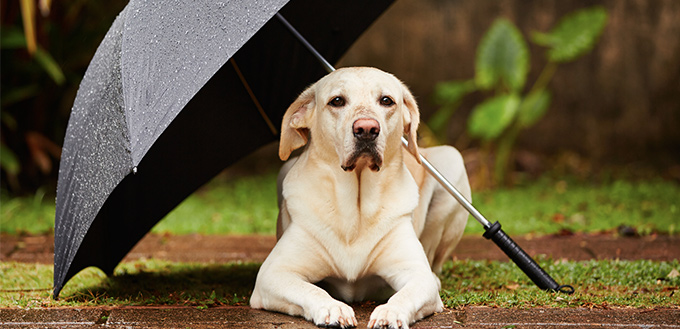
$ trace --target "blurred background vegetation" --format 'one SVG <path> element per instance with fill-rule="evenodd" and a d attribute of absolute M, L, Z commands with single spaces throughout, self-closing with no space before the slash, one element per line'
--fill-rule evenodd
<path fill-rule="evenodd" d="M 69 0 L 52 1 L 40 0 L 0 1 L 0 48 L 1 82 L 0 87 L 1 129 L 0 163 L 2 171 L 2 189 L 4 194 L 19 195 L 31 194 L 41 188 L 53 195 L 56 183 L 60 153 L 71 108 L 78 86 L 95 51 L 116 15 L 128 1 L 103 1 Z"/>
<path fill-rule="evenodd" d="M 493 158 L 500 152 L 499 141 L 509 140 L 504 133 L 487 140 L 470 128 L 477 107 L 509 89 L 526 100 L 545 105 L 540 114 L 513 136 L 511 151 L 502 166 L 508 174 L 502 178 L 493 178 L 490 183 L 475 181 L 478 186 L 517 183 L 517 177 L 537 177 L 549 170 L 586 177 L 612 166 L 627 174 L 659 177 L 676 181 L 680 180 L 680 40 L 680 2 L 673 0 L 593 1 L 589 0 L 543 1 L 503 0 L 398 0 L 358 41 L 337 66 L 375 66 L 394 73 L 408 84 L 418 98 L 424 122 L 432 126 L 432 134 L 421 132 L 424 137 L 436 137 L 437 142 L 453 144 L 463 151 L 472 177 L 487 167 L 493 167 Z M 61 0 L 0 1 L 1 29 L 1 144 L 0 148 L 1 186 L 3 196 L 54 194 L 60 153 L 69 114 L 80 81 L 94 52 L 115 17 L 128 1 Z M 509 86 L 480 85 L 478 59 L 485 37 L 500 28 L 525 40 L 524 83 Z M 575 24 L 576 29 L 599 25 L 595 39 L 576 60 L 556 63 L 549 50 L 558 27 L 572 14 L 585 8 L 595 8 L 595 14 Z M 455 110 L 446 110 L 447 103 L 442 101 L 442 86 L 451 81 L 466 81 L 465 97 L 456 100 Z M 532 89 L 547 67 L 551 70 L 544 94 Z M 273 154 L 259 158 L 275 167 L 280 164 Z"/>
<path fill-rule="evenodd" d="M 453 115 L 466 95 L 478 91 L 491 93 L 490 97 L 474 107 L 467 121 L 467 134 L 481 143 L 481 169 L 478 174 L 479 184 L 485 186 L 509 183 L 510 160 L 512 156 L 516 140 L 520 133 L 534 125 L 544 117 L 551 104 L 551 92 L 548 86 L 560 64 L 569 63 L 588 53 L 593 49 L 606 25 L 607 17 L 606 9 L 597 6 L 570 13 L 558 21 L 555 27 L 548 33 L 532 32 L 531 42 L 546 48 L 546 63 L 535 81 L 529 85 L 528 77 L 530 58 L 526 40 L 514 24 L 505 18 L 498 18 L 484 35 L 477 48 L 475 63 L 475 76 L 467 80 L 454 80 L 437 84 L 434 94 L 435 102 L 441 106 L 429 119 L 422 129 L 429 134 L 435 145 L 446 141 L 448 127 Z M 492 155 L 495 159 L 493 163 L 493 175 L 489 175 L 488 165 Z"/>

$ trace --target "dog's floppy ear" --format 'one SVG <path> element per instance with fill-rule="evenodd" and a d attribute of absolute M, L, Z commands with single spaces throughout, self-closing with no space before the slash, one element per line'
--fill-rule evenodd
<path fill-rule="evenodd" d="M 279 158 L 284 161 L 288 159 L 291 153 L 295 150 L 305 145 L 309 139 L 309 125 L 311 121 L 311 116 L 315 104 L 314 100 L 315 96 L 314 86 L 311 86 L 302 93 L 289 107 L 286 111 L 283 118 L 281 130 L 281 134 L 279 148 Z"/>
<path fill-rule="evenodd" d="M 419 124 L 420 118 L 418 106 L 413 96 L 407 87 L 402 84 L 404 105 L 407 110 L 403 112 L 404 132 L 407 136 L 408 144 L 408 151 L 415 156 L 418 163 L 421 163 L 418 150 L 417 141 L 417 131 Z"/>

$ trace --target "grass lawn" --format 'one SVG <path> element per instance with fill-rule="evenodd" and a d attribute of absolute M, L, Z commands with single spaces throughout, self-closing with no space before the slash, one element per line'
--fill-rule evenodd
<path fill-rule="evenodd" d="M 554 307 L 675 307 L 679 306 L 680 266 L 678 259 L 672 262 L 634 261 L 556 261 L 539 257 L 538 262 L 558 282 L 568 282 L 576 288 L 574 296 L 540 291 L 513 263 L 490 261 L 455 261 L 447 264 L 442 275 L 442 297 L 448 307 L 483 305 L 503 307 L 549 306 Z M 116 306 L 121 305 L 187 305 L 204 308 L 216 305 L 245 304 L 252 289 L 259 264 L 198 264 L 148 260 L 120 264 L 113 277 L 107 278 L 99 269 L 85 269 L 66 285 L 58 302 L 50 299 L 53 270 L 51 265 L 0 262 L 0 307 Z M 595 182 L 572 179 L 552 179 L 547 176 L 539 180 L 509 189 L 499 189 L 474 193 L 474 205 L 492 222 L 498 220 L 509 235 L 536 234 L 550 234 L 566 230 L 576 232 L 595 232 L 614 229 L 622 225 L 633 228 L 643 235 L 654 232 L 677 234 L 680 188 L 677 183 L 659 180 L 638 181 L 618 180 Z M 276 217 L 275 172 L 262 176 L 233 179 L 218 178 L 188 198 L 152 230 L 158 233 L 184 234 L 191 233 L 216 234 L 274 234 Z M 9 198 L 3 194 L 0 209 L 0 232 L 12 234 L 42 234 L 53 230 L 54 200 L 39 192 L 32 198 Z M 465 232 L 479 235 L 483 228 L 471 218 Z"/>
<path fill-rule="evenodd" d="M 247 305 L 259 265 L 251 263 L 207 264 L 179 263 L 155 260 L 121 263 L 113 277 L 107 277 L 99 269 L 89 268 L 80 273 L 66 285 L 58 301 L 51 300 L 52 266 L 35 264 L 11 263 L 0 263 L 0 307 L 28 307 L 173 305 L 192 306 L 199 308 L 223 305 Z M 476 261 L 462 260 L 447 263 L 441 276 L 442 284 L 441 296 L 447 306 L 457 308 L 472 305 L 482 305 L 500 307 L 677 307 L 680 301 L 680 293 L 676 293 L 680 285 L 680 263 L 676 260 L 671 262 L 633 261 L 587 261 L 581 262 L 561 261 L 539 258 L 538 263 L 559 282 L 569 282 L 577 289 L 573 295 L 545 292 L 537 288 L 513 263 L 493 261 Z"/>
<path fill-rule="evenodd" d="M 473 193 L 473 204 L 492 222 L 498 220 L 508 234 L 548 234 L 566 230 L 574 232 L 591 232 L 606 231 L 622 226 L 631 227 L 644 235 L 654 232 L 676 234 L 680 228 L 680 184 L 659 180 L 637 181 L 616 180 L 608 182 L 594 182 L 572 179 L 555 179 L 544 177 L 537 181 L 523 186 Z M 471 218 L 465 232 L 483 233 L 483 228 Z"/>
<path fill-rule="evenodd" d="M 566 230 L 576 232 L 595 232 L 614 229 L 622 225 L 632 227 L 642 234 L 657 232 L 675 234 L 680 228 L 680 185 L 671 181 L 656 180 L 636 181 L 618 180 L 596 182 L 573 179 L 557 179 L 546 177 L 512 188 L 504 188 L 473 193 L 473 204 L 490 222 L 499 221 L 508 235 L 541 234 L 551 234 Z M 277 214 L 275 172 L 263 175 L 227 179 L 218 177 L 188 198 L 154 227 L 151 232 L 178 234 L 200 233 L 205 234 L 274 234 Z M 21 233 L 38 234 L 52 231 L 54 224 L 54 199 L 46 197 L 43 191 L 30 198 L 9 198 L 3 195 L 0 210 L 0 232 L 14 234 Z M 471 217 L 466 228 L 466 233 L 482 234 L 483 228 Z"/>

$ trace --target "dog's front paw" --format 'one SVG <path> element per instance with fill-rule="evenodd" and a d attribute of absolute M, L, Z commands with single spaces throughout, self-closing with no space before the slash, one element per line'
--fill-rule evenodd
<path fill-rule="evenodd" d="M 392 329 L 392 328 L 396 329 L 400 328 L 404 329 L 408 329 L 410 321 L 408 316 L 401 310 L 386 304 L 384 304 L 377 307 L 372 313 L 368 324 L 368 328 L 377 329 L 388 328 Z"/>
<path fill-rule="evenodd" d="M 322 306 L 315 310 L 312 315 L 312 320 L 316 325 L 321 327 L 344 328 L 356 327 L 358 323 L 355 316 L 353 309 L 347 305 L 336 300 L 334 303 Z"/>

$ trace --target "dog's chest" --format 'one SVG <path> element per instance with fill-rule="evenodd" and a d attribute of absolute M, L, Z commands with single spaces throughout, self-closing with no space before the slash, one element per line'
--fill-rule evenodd
<path fill-rule="evenodd" d="M 378 247 L 398 224 L 409 221 L 418 199 L 417 187 L 405 168 L 388 176 L 387 172 L 365 176 L 360 179 L 345 179 L 353 176 L 341 177 L 306 175 L 304 179 L 285 182 L 283 192 L 292 222 L 298 224 L 321 245 L 319 247 L 333 266 L 334 276 L 353 281 L 370 274 L 370 267 L 380 252 Z"/>
<path fill-rule="evenodd" d="M 353 244 L 349 245 L 336 241 L 328 240 L 325 244 L 328 251 L 328 255 L 332 260 L 334 266 L 332 270 L 334 272 L 329 276 L 340 278 L 352 282 L 362 278 L 373 274 L 370 265 L 373 263 L 376 256 L 375 251 L 368 247 L 375 244 L 375 241 L 357 241 Z"/>

